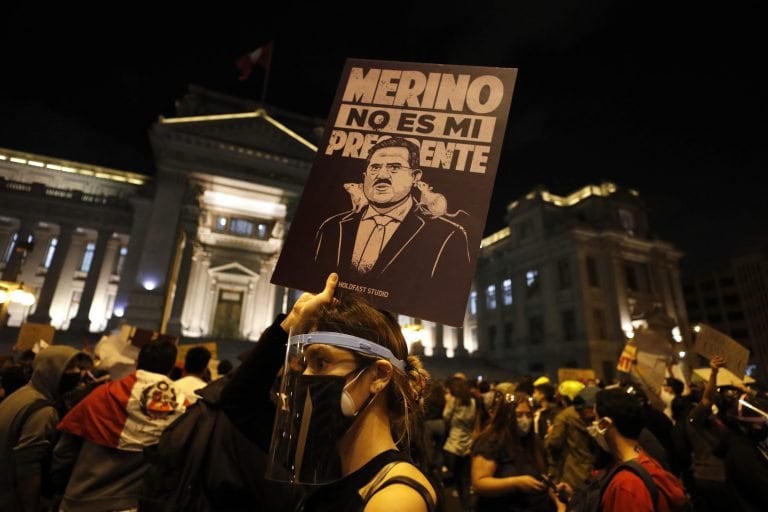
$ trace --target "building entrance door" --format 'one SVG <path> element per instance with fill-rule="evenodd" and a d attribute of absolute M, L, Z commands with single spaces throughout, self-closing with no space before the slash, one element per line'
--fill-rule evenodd
<path fill-rule="evenodd" d="M 240 338 L 240 324 L 243 294 L 242 292 L 231 290 L 220 290 L 218 301 L 216 306 L 213 330 L 213 336 L 221 338 Z"/>

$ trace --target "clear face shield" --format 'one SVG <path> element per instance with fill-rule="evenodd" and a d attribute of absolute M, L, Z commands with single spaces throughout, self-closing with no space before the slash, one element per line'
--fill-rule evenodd
<path fill-rule="evenodd" d="M 397 370 L 404 371 L 405 363 L 397 359 L 390 350 L 367 339 L 335 332 L 315 332 L 290 335 L 279 385 L 274 398 L 277 408 L 270 446 L 266 477 L 273 480 L 312 485 L 327 484 L 338 480 L 342 477 L 338 444 L 376 394 L 358 392 L 356 401 L 351 392 L 355 384 L 377 359 L 389 360 Z"/>

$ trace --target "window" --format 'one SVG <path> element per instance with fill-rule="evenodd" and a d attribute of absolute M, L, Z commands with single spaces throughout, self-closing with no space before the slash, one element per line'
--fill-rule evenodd
<path fill-rule="evenodd" d="M 88 242 L 82 259 L 80 267 L 80 271 L 85 272 L 89 272 L 92 264 L 95 250 L 95 242 Z"/>
<path fill-rule="evenodd" d="M 625 269 L 626 287 L 632 291 L 639 291 L 638 280 L 636 270 L 630 263 L 624 267 Z"/>
<path fill-rule="evenodd" d="M 630 235 L 634 235 L 635 229 L 635 219 L 634 215 L 631 211 L 623 209 L 619 209 L 619 215 L 622 226 L 626 232 Z"/>
<path fill-rule="evenodd" d="M 542 344 L 544 336 L 543 321 L 541 316 L 536 315 L 529 318 L 529 344 Z"/>
<path fill-rule="evenodd" d="M 512 348 L 513 344 L 514 328 L 513 323 L 508 321 L 504 325 L 504 347 L 508 349 Z"/>
<path fill-rule="evenodd" d="M 539 271 L 535 269 L 533 269 L 526 272 L 525 277 L 526 278 L 527 294 L 528 297 L 533 297 L 539 292 L 540 288 Z"/>
<path fill-rule="evenodd" d="M 503 301 L 504 305 L 508 306 L 513 304 L 513 300 L 512 283 L 511 279 L 508 278 L 503 281 Z"/>
<path fill-rule="evenodd" d="M 496 288 L 493 284 L 487 286 L 486 293 L 486 307 L 491 310 L 496 309 Z"/>
<path fill-rule="evenodd" d="M 519 223 L 519 237 L 520 241 L 524 240 L 530 237 L 533 233 L 533 224 L 531 220 L 527 220 Z"/>
<path fill-rule="evenodd" d="M 477 292 L 475 291 L 471 291 L 470 295 L 469 306 L 470 314 L 472 315 L 476 315 L 477 313 Z"/>
<path fill-rule="evenodd" d="M 594 258 L 589 255 L 586 259 L 586 263 L 588 278 L 588 282 L 591 287 L 599 287 L 599 279 L 596 262 Z"/>
<path fill-rule="evenodd" d="M 264 221 L 257 221 L 249 219 L 221 216 L 217 216 L 214 229 L 218 232 L 223 233 L 227 233 L 239 236 L 250 237 L 255 237 L 264 240 L 269 238 L 271 229 L 271 223 Z"/>
<path fill-rule="evenodd" d="M 114 268 L 112 273 L 119 276 L 121 274 L 125 261 L 129 249 L 125 246 L 121 246 L 119 251 L 118 258 L 116 259 Z"/>
<path fill-rule="evenodd" d="M 572 285 L 572 278 L 571 274 L 570 263 L 567 257 L 559 260 L 557 265 L 558 271 L 558 289 L 563 290 L 570 289 Z"/>
<path fill-rule="evenodd" d="M 489 348 L 492 352 L 496 350 L 496 325 L 492 325 L 488 327 L 488 344 Z"/>
<path fill-rule="evenodd" d="M 234 234 L 244 236 L 252 236 L 254 229 L 254 223 L 248 220 L 233 218 L 230 222 L 230 226 L 229 231 Z"/>
<path fill-rule="evenodd" d="M 724 277 L 720 279 L 720 285 L 724 287 L 728 287 L 735 286 L 735 279 L 732 277 Z"/>
<path fill-rule="evenodd" d="M 52 261 L 56 248 L 58 240 L 57 238 L 52 238 L 50 241 L 44 258 L 43 265 L 46 269 L 50 268 Z"/>
<path fill-rule="evenodd" d="M 6 264 L 10 259 L 12 254 L 18 237 L 18 233 L 14 233 L 10 238 L 7 246 L 4 253 L 3 260 Z"/>
<path fill-rule="evenodd" d="M 576 339 L 576 330 L 575 315 L 573 310 L 566 310 L 561 312 L 561 318 L 563 337 L 563 341 L 572 341 Z"/>
<path fill-rule="evenodd" d="M 727 316 L 728 320 L 733 322 L 740 321 L 744 320 L 745 317 L 742 311 L 732 311 L 727 314 Z"/>
<path fill-rule="evenodd" d="M 596 308 L 593 312 L 593 319 L 594 323 L 595 335 L 597 339 L 607 339 L 607 329 L 605 319 L 604 311 Z"/>

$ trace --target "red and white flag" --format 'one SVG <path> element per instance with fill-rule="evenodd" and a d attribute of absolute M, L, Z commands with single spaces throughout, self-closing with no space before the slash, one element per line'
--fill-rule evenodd
<path fill-rule="evenodd" d="M 173 386 L 173 382 L 166 376 L 142 370 L 138 370 L 117 381 L 109 382 L 96 388 L 71 410 L 64 417 L 58 426 L 59 430 L 73 434 L 99 445 L 127 451 L 141 451 L 146 447 L 156 444 L 165 428 L 186 410 L 187 401 L 184 395 Z"/>
<path fill-rule="evenodd" d="M 252 73 L 254 66 L 259 66 L 268 72 L 271 62 L 272 50 L 273 44 L 271 41 L 258 48 L 241 56 L 235 61 L 235 65 L 240 72 L 238 79 L 241 81 L 247 80 Z"/>

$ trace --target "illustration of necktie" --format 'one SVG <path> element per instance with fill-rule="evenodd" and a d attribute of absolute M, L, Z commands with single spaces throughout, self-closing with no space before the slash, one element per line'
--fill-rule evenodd
<path fill-rule="evenodd" d="M 376 224 L 366 244 L 358 264 L 358 270 L 362 273 L 366 273 L 371 270 L 383 249 L 385 232 L 385 226 L 394 219 L 385 215 L 377 215 L 372 217 L 373 220 Z"/>

